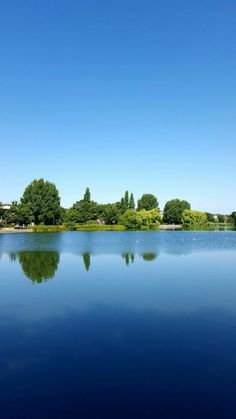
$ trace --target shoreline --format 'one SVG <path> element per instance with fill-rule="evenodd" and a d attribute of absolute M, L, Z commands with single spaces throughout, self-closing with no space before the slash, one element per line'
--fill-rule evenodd
<path fill-rule="evenodd" d="M 38 229 L 40 230 L 36 231 L 33 229 L 24 229 L 4 228 L 0 229 L 0 234 L 8 234 L 6 233 L 14 234 L 23 233 L 52 232 L 76 231 L 127 231 L 127 229 L 121 230 L 117 230 L 110 228 L 101 228 L 95 229 L 91 228 L 91 230 L 85 227 L 84 229 L 82 228 L 74 230 L 66 229 L 56 229 L 52 231 L 45 229 Z M 182 229 L 182 225 L 160 225 L 158 229 L 159 230 L 154 230 L 150 229 L 150 231 L 171 230 L 178 230 Z M 141 229 L 142 230 L 135 230 L 136 231 L 145 231 Z M 134 230 L 130 230 L 130 231 L 134 231 Z"/>
<path fill-rule="evenodd" d="M 23 233 L 31 233 L 34 231 L 31 229 L 21 229 L 7 228 L 4 228 L 0 229 L 0 234 L 4 234 L 8 233 L 12 234 Z"/>
<path fill-rule="evenodd" d="M 130 231 L 137 231 L 141 232 L 154 231 L 158 232 L 163 231 L 213 231 L 211 232 L 218 231 L 235 231 L 236 229 L 230 226 L 227 228 L 189 228 L 185 228 L 181 225 L 160 225 L 158 229 L 143 229 L 135 230 L 129 229 L 123 228 L 125 229 L 100 228 L 86 228 L 78 228 L 74 230 L 65 228 L 61 229 L 43 229 L 35 230 L 31 228 L 27 229 L 23 229 L 5 228 L 0 229 L 0 234 L 8 234 L 31 233 L 49 233 L 68 232 L 66 231 L 73 232 L 104 232 L 109 231 L 113 232 Z"/>

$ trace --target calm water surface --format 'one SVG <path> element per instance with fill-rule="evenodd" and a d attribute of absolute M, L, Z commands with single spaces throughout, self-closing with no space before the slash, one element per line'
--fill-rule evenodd
<path fill-rule="evenodd" d="M 66 233 L 0 235 L 0 418 L 6 419 L 11 418 L 82 418 L 236 418 L 236 232 L 100 232 L 96 233 L 64 232 Z"/>

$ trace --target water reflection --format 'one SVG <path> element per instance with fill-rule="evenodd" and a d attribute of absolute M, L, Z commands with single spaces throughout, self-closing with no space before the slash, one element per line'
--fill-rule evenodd
<path fill-rule="evenodd" d="M 133 264 L 135 260 L 135 254 L 131 253 L 124 253 L 123 252 L 122 257 L 125 261 L 125 263 L 128 267 L 131 264 Z M 139 256 L 145 261 L 152 261 L 156 259 L 157 257 L 157 253 L 155 252 L 147 252 L 140 255 Z"/>
<path fill-rule="evenodd" d="M 166 253 L 170 255 L 186 255 L 192 253 L 219 250 L 234 250 L 236 247 L 236 234 L 232 231 L 219 232 L 193 231 L 176 231 L 155 232 L 151 231 L 149 232 L 97 232 L 91 233 L 83 232 L 45 233 L 26 233 L 16 235 L 4 234 L 0 235 L 0 253 L 18 252 L 27 250 L 30 251 L 56 251 L 60 253 L 64 252 L 73 254 L 82 255 L 87 252 L 91 255 L 111 254 L 122 255 L 127 253 L 130 255 L 149 253 L 155 253 L 159 255 L 162 253 Z"/>
<path fill-rule="evenodd" d="M 0 334 L 3 338 L 0 347 L 0 417 L 5 419 L 20 418 L 48 419 L 57 418 L 163 418 L 235 418 L 236 324 L 236 233 L 165 233 L 81 234 L 76 233 L 61 233 L 59 245 L 49 237 L 48 245 L 44 236 L 25 234 L 5 237 L 2 245 L 0 236 L 0 252 L 4 253 L 0 263 Z M 44 286 L 32 287 L 28 280 L 23 279 L 23 273 L 35 283 L 44 281 L 57 275 L 57 279 Z"/>
<path fill-rule="evenodd" d="M 86 271 L 89 271 L 91 263 L 91 256 L 89 252 L 85 252 L 83 255 L 83 260 Z"/>
<path fill-rule="evenodd" d="M 143 260 L 148 261 L 152 261 L 156 259 L 157 258 L 157 254 L 154 252 L 148 252 L 150 253 L 145 253 L 142 255 L 143 259 Z"/>
<path fill-rule="evenodd" d="M 129 263 L 134 263 L 135 257 L 136 256 L 132 253 L 124 253 L 121 255 L 124 260 L 125 260 L 125 264 L 128 266 L 131 264 Z"/>
<path fill-rule="evenodd" d="M 11 253 L 9 258 L 13 261 L 18 260 L 20 264 L 25 275 L 34 283 L 41 283 L 48 280 L 53 278 L 55 276 L 55 272 L 57 271 L 60 260 L 60 256 L 58 252 L 54 251 L 21 251 L 23 252 Z"/>
<path fill-rule="evenodd" d="M 9 253 L 9 257 L 12 262 L 19 262 L 25 275 L 34 283 L 41 283 L 50 279 L 54 277 L 59 265 L 60 261 L 60 256 L 59 252 L 55 251 L 23 251 L 19 252 L 13 252 Z M 91 253 L 85 252 L 81 255 L 76 255 L 83 258 L 84 267 L 87 272 L 90 270 L 91 264 Z M 135 253 L 126 253 L 120 254 L 124 260 L 127 267 L 135 262 Z M 154 261 L 157 257 L 157 253 L 153 252 L 149 252 L 138 255 L 141 260 L 148 261 Z"/>

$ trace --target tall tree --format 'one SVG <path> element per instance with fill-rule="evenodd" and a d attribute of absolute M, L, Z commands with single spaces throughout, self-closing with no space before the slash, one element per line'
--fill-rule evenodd
<path fill-rule="evenodd" d="M 158 205 L 159 205 L 157 198 L 152 194 L 143 194 L 141 198 L 138 201 L 138 210 L 140 210 L 144 209 L 148 211 L 152 209 L 158 209 Z"/>
<path fill-rule="evenodd" d="M 119 202 L 118 207 L 119 209 L 121 214 L 123 214 L 128 208 L 129 210 L 129 201 L 130 201 L 129 197 L 129 193 L 127 190 L 124 195 L 121 199 L 120 204 Z"/>
<path fill-rule="evenodd" d="M 129 205 L 129 193 L 130 192 L 126 191 L 124 197 L 124 201 L 126 209 L 128 209 Z"/>
<path fill-rule="evenodd" d="M 52 182 L 46 181 L 42 179 L 36 179 L 29 184 L 26 188 L 21 199 L 21 205 L 28 205 L 31 210 L 33 214 L 35 224 L 39 224 L 42 223 L 47 225 L 52 224 L 57 224 L 60 219 L 60 199 L 58 191 L 56 187 Z"/>
<path fill-rule="evenodd" d="M 183 211 L 187 209 L 188 210 L 190 210 L 190 205 L 187 201 L 183 200 L 176 199 L 172 199 L 172 200 L 166 202 L 164 209 L 163 219 L 164 223 L 171 224 L 181 224 L 182 220 Z"/>
<path fill-rule="evenodd" d="M 135 209 L 135 204 L 134 197 L 133 193 L 130 194 L 129 205 L 129 209 Z"/>
<path fill-rule="evenodd" d="M 89 203 L 91 200 L 91 194 L 89 189 L 87 186 L 84 196 L 84 202 Z"/>
<path fill-rule="evenodd" d="M 83 199 L 74 203 L 72 207 L 67 211 L 66 220 L 68 222 L 83 223 L 87 222 L 91 220 L 96 220 L 99 215 L 99 208 L 98 204 L 94 201 L 91 200 L 91 195 L 88 187 L 86 189 Z"/>

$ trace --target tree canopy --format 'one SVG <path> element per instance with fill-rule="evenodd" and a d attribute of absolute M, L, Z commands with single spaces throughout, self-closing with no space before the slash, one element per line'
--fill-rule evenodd
<path fill-rule="evenodd" d="M 187 209 L 190 210 L 190 205 L 187 201 L 183 200 L 176 199 L 172 199 L 172 200 L 166 202 L 164 209 L 163 220 L 164 223 L 171 224 L 181 224 L 182 220 L 183 211 Z"/>
<path fill-rule="evenodd" d="M 8 209 L 3 207 L 0 201 L 0 221 L 2 219 L 0 228 L 4 225 L 11 224 L 27 226 L 32 223 L 50 225 L 61 224 L 72 229 L 80 228 L 75 224 L 102 224 L 111 225 L 120 224 L 129 229 L 146 229 L 155 228 L 160 223 L 161 219 L 158 200 L 156 196 L 150 193 L 143 194 L 135 206 L 134 194 L 126 190 L 120 201 L 113 203 L 99 204 L 91 199 L 91 193 L 88 186 L 83 194 L 83 198 L 77 201 L 68 209 L 60 207 L 60 199 L 58 191 L 54 183 L 41 179 L 34 179 L 25 189 L 19 204 L 15 200 Z M 169 224 L 201 225 L 205 225 L 216 222 L 234 223 L 236 227 L 236 210 L 231 216 L 222 214 L 214 215 L 214 214 L 190 210 L 190 204 L 185 200 L 173 199 L 166 202 L 163 214 L 163 222 Z"/>
<path fill-rule="evenodd" d="M 143 194 L 141 198 L 138 201 L 138 209 L 139 211 L 144 209 L 148 211 L 154 209 L 158 209 L 158 205 L 159 205 L 157 198 L 152 194 Z"/>
<path fill-rule="evenodd" d="M 52 224 L 57 224 L 60 220 L 60 199 L 58 191 L 56 187 L 52 182 L 46 181 L 42 179 L 36 179 L 29 184 L 26 188 L 21 199 L 21 205 L 27 205 L 32 212 L 35 224 L 39 224 L 42 223 L 48 225 Z"/>
<path fill-rule="evenodd" d="M 135 202 L 133 193 L 130 194 L 129 203 L 129 208 L 131 209 L 135 209 Z"/>
<path fill-rule="evenodd" d="M 120 220 L 121 224 L 130 229 L 150 228 L 153 227 L 157 226 L 160 221 L 160 213 L 157 209 L 153 209 L 148 211 L 144 210 L 136 211 L 132 209 L 128 209 L 122 216 Z"/>
<path fill-rule="evenodd" d="M 119 210 L 116 204 L 107 204 L 103 206 L 103 210 L 101 212 L 101 216 L 106 224 L 110 225 L 115 224 L 117 224 L 119 220 L 120 214 Z"/>
<path fill-rule="evenodd" d="M 95 220 L 98 218 L 99 212 L 98 204 L 94 201 L 91 200 L 91 196 L 89 188 L 86 188 L 86 190 L 83 199 L 74 203 L 72 207 L 68 210 L 66 218 L 66 221 L 78 223 L 83 223 L 87 222 L 91 220 Z"/>
<path fill-rule="evenodd" d="M 197 225 L 201 226 L 202 225 L 206 225 L 208 222 L 206 213 L 204 212 L 196 211 L 187 209 L 183 211 L 182 222 L 184 224 L 191 226 Z"/>
<path fill-rule="evenodd" d="M 129 192 L 127 190 L 124 195 L 121 199 L 120 203 L 116 203 L 119 205 L 117 205 L 120 212 L 122 215 L 126 210 L 130 209 L 134 209 L 135 207 L 135 205 L 134 196 L 132 192 L 129 196 Z"/>

